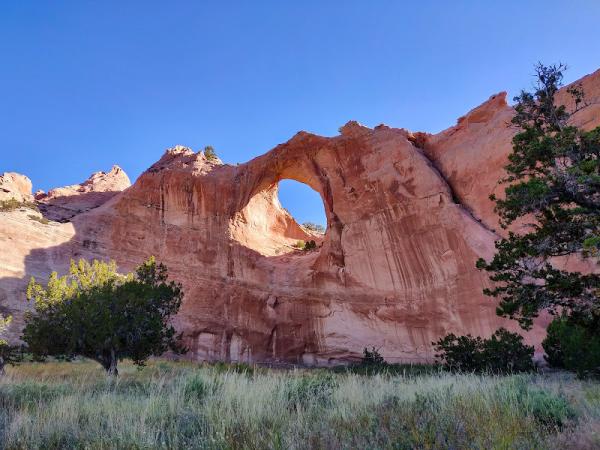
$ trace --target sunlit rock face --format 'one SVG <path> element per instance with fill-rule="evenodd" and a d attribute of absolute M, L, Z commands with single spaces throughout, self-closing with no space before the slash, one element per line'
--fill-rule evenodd
<path fill-rule="evenodd" d="M 26 211 L 0 212 L 0 300 L 3 312 L 17 315 L 12 336 L 18 333 L 20 313 L 25 306 L 23 290 L 30 276 L 45 276 L 52 270 L 65 271 L 71 257 L 112 258 L 126 271 L 152 254 L 168 266 L 171 277 L 184 284 L 185 301 L 175 321 L 190 350 L 187 357 L 196 360 L 218 360 L 334 364 L 360 358 L 364 347 L 376 346 L 389 361 L 419 362 L 433 359 L 431 342 L 449 332 L 488 335 L 501 325 L 516 329 L 514 324 L 496 317 L 494 302 L 481 294 L 488 278 L 474 267 L 476 259 L 491 257 L 499 229 L 488 194 L 499 191 L 496 182 L 502 176 L 515 130 L 507 127 L 513 112 L 500 93 L 459 120 L 457 125 L 434 136 L 381 126 L 371 129 L 351 121 L 340 129 L 341 135 L 329 138 L 302 132 L 258 158 L 233 167 L 181 146 L 169 150 L 133 184 L 124 181 L 97 190 L 69 189 L 69 194 L 38 196 L 38 202 L 52 206 L 50 199 L 68 197 L 69 213 L 53 217 L 66 223 L 45 224 L 29 219 Z M 300 227 L 278 202 L 277 185 L 284 178 L 305 183 L 321 195 L 327 218 L 327 232 L 322 237 Z M 600 71 L 581 80 L 591 99 L 600 97 Z M 600 110 L 590 109 L 574 117 L 587 127 L 600 124 Z M 80 207 L 77 197 L 91 193 L 111 192 L 95 202 Z M 296 249 L 297 240 L 316 240 L 317 248 L 308 252 Z M 526 338 L 539 345 L 544 324 L 542 320 Z"/>
<path fill-rule="evenodd" d="M 5 173 L 0 176 L 0 201 L 4 201 L 13 199 L 19 202 L 33 201 L 32 188 L 32 181 L 27 177 L 17 173 Z"/>
<path fill-rule="evenodd" d="M 95 208 L 105 203 L 111 198 L 131 185 L 129 178 L 121 168 L 115 165 L 109 172 L 97 172 L 91 175 L 87 180 L 80 184 L 51 189 L 48 193 L 40 192 L 36 193 L 35 198 L 38 202 L 40 209 L 48 219 L 56 221 L 65 222 L 77 215 Z"/>

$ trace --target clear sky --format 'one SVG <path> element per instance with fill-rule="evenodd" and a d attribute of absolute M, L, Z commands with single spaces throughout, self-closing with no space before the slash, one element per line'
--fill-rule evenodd
<path fill-rule="evenodd" d="M 433 133 L 454 124 L 457 118 L 498 91 L 507 90 L 512 98 L 521 87 L 530 87 L 534 62 L 565 62 L 571 67 L 566 76 L 568 82 L 600 68 L 600 0 L 430 1 L 259 1 L 120 1 L 0 0 L 0 172 L 15 171 L 28 175 L 38 190 L 82 181 L 91 173 L 119 164 L 134 179 L 161 156 L 165 149 L 179 143 L 198 149 L 210 143 L 226 163 L 244 162 L 285 141 L 301 129 L 324 135 L 336 135 L 338 127 L 353 118 L 370 127 L 380 123 Z M 319 198 L 285 185 L 280 198 L 298 219 L 323 222 Z"/>

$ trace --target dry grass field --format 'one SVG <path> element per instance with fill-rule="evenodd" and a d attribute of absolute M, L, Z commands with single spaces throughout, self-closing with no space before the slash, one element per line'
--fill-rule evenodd
<path fill-rule="evenodd" d="M 141 370 L 128 363 L 121 364 L 119 380 L 109 380 L 98 365 L 87 361 L 72 362 L 26 363 L 9 369 L 0 383 L 0 436 L 3 447 L 10 449 L 56 449 L 75 448 L 98 449 L 147 449 L 151 448 L 204 449 L 305 449 L 310 448 L 429 449 L 598 448 L 600 444 L 600 384 L 592 381 L 581 381 L 566 373 L 501 376 L 456 375 L 432 369 L 397 367 L 387 373 L 369 374 L 324 370 L 275 370 L 236 365 L 202 365 L 154 360 Z"/>

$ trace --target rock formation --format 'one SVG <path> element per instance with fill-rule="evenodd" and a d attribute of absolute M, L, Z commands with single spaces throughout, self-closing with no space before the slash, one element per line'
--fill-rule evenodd
<path fill-rule="evenodd" d="M 14 199 L 20 202 L 24 202 L 33 201 L 33 197 L 31 193 L 32 189 L 32 183 L 30 179 L 23 175 L 15 173 L 5 173 L 0 176 L 0 201 L 4 201 Z"/>
<path fill-rule="evenodd" d="M 37 192 L 34 198 L 38 201 L 40 209 L 48 219 L 61 222 L 67 221 L 76 215 L 90 210 L 103 204 L 115 195 L 131 185 L 129 178 L 121 168 L 115 165 L 109 172 L 98 172 L 91 175 L 87 180 L 80 184 L 67 186 L 50 190 L 48 193 Z"/>
<path fill-rule="evenodd" d="M 109 177 L 121 181 L 104 183 L 104 175 L 95 175 L 84 184 L 36 196 L 46 217 L 66 222 L 44 224 L 31 219 L 25 210 L 0 213 L 0 311 L 16 314 L 14 333 L 18 332 L 20 312 L 26 307 L 23 291 L 30 275 L 46 277 L 50 270 L 66 271 L 70 258 L 113 258 L 126 271 L 151 254 L 168 265 L 171 276 L 183 283 L 186 296 L 175 325 L 184 333 L 190 359 L 333 364 L 359 358 L 365 346 L 375 346 L 391 361 L 423 361 L 432 359 L 431 341 L 449 332 L 489 335 L 500 325 L 516 329 L 515 324 L 496 317 L 494 302 L 481 294 L 488 278 L 473 267 L 478 257 L 491 258 L 499 226 L 488 195 L 497 190 L 515 130 L 507 127 L 513 111 L 500 93 L 459 120 L 457 125 L 434 136 L 381 126 L 370 129 L 352 121 L 342 127 L 340 136 L 328 138 L 302 132 L 260 157 L 234 167 L 181 146 L 170 149 L 129 188 L 123 171 L 114 168 Z M 279 204 L 276 187 L 283 178 L 305 183 L 321 195 L 327 216 L 327 233 L 321 238 L 308 234 Z M 600 102 L 600 71 L 581 80 L 589 100 Z M 573 118 L 587 127 L 600 125 L 600 111 L 595 104 Z M 303 252 L 294 248 L 295 241 L 317 239 L 318 249 Z M 539 345 L 543 331 L 542 322 L 526 338 Z"/>

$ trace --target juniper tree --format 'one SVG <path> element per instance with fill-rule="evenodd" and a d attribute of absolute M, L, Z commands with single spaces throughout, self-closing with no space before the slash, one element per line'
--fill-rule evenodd
<path fill-rule="evenodd" d="M 183 295 L 181 285 L 168 279 L 167 268 L 152 257 L 139 266 L 134 273 L 120 274 L 114 262 L 107 263 L 95 260 L 91 263 L 81 259 L 78 263 L 71 261 L 69 274 L 61 277 L 54 271 L 50 276 L 45 287 L 32 278 L 27 289 L 27 298 L 34 301 L 34 309 L 25 314 L 25 325 L 22 338 L 34 356 L 42 359 L 48 356 L 70 359 L 78 355 L 95 360 L 111 375 L 118 375 L 117 362 L 125 358 L 131 358 L 136 365 L 143 365 L 150 356 L 158 356 L 169 350 L 179 353 L 185 352 L 178 335 L 169 320 L 179 309 Z"/>
<path fill-rule="evenodd" d="M 0 314 L 0 375 L 4 375 L 5 371 L 5 366 L 9 364 L 13 365 L 22 360 L 22 353 L 19 346 L 10 345 L 8 341 L 2 337 L 12 321 L 12 316 L 5 317 Z"/>
<path fill-rule="evenodd" d="M 569 120 L 573 112 L 585 106 L 584 92 L 579 84 L 566 89 L 572 100 L 572 109 L 557 103 L 557 95 L 563 79 L 564 65 L 545 66 L 540 64 L 536 66 L 536 84 L 533 92 L 522 91 L 515 99 L 515 115 L 511 123 L 519 130 L 513 139 L 513 149 L 506 167 L 507 176 L 501 182 L 507 184 L 504 199 L 490 197 L 495 201 L 502 227 L 506 229 L 517 220 L 525 225 L 523 233 L 509 231 L 507 237 L 496 242 L 496 253 L 491 261 L 479 260 L 476 266 L 489 272 L 493 287 L 483 292 L 499 299 L 498 314 L 517 320 L 524 329 L 531 328 L 533 319 L 544 309 L 554 313 L 561 311 L 573 320 L 600 334 L 600 275 L 589 271 L 584 273 L 565 270 L 565 257 L 586 258 L 597 263 L 600 249 L 600 126 L 588 132 L 576 126 Z"/>
<path fill-rule="evenodd" d="M 213 147 L 209 145 L 204 148 L 204 154 L 207 159 L 213 161 L 218 159 L 218 158 L 215 151 Z"/>

